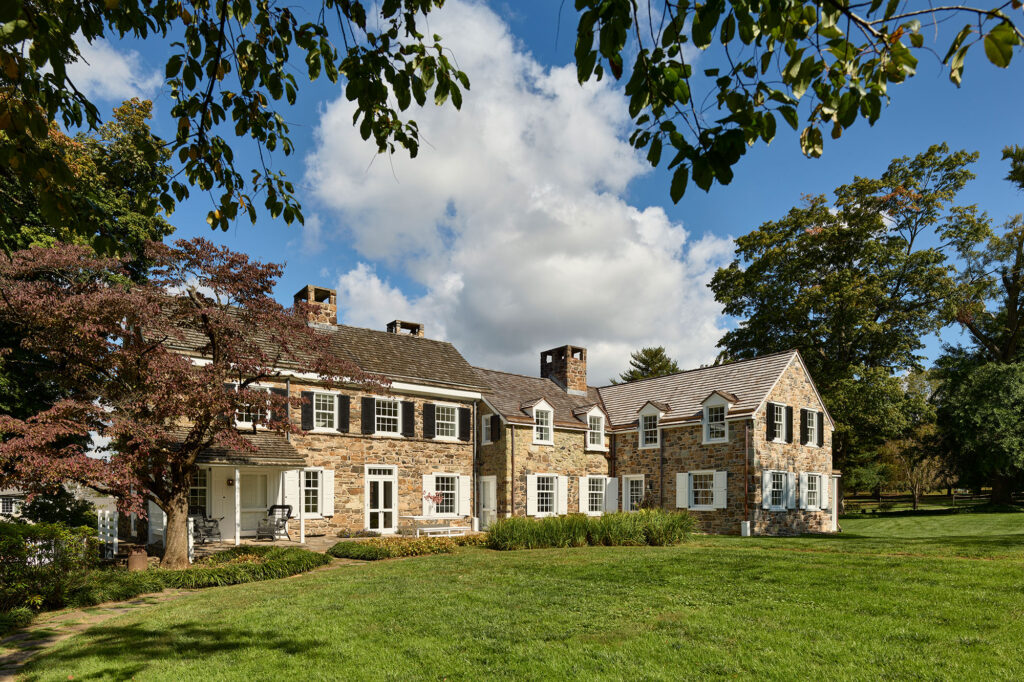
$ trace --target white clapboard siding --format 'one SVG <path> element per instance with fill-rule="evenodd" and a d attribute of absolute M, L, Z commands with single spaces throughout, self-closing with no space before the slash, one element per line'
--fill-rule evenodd
<path fill-rule="evenodd" d="M 320 507 L 322 516 L 327 517 L 332 517 L 335 513 L 335 491 L 334 470 L 330 469 L 323 469 L 321 472 L 321 502 Z"/>
<path fill-rule="evenodd" d="M 689 506 L 690 492 L 689 494 L 690 480 L 690 473 L 681 472 L 676 474 L 676 504 L 677 508 L 687 509 Z"/>
<path fill-rule="evenodd" d="M 808 474 L 802 471 L 799 475 L 799 509 L 807 509 L 807 486 Z"/>
<path fill-rule="evenodd" d="M 462 516 L 472 516 L 471 499 L 471 488 L 472 486 L 471 477 L 467 475 L 458 475 L 458 506 L 456 513 Z"/>
<path fill-rule="evenodd" d="M 422 476 L 422 494 L 435 493 L 434 475 L 432 474 L 426 474 Z M 434 505 L 425 497 L 423 497 L 422 512 L 423 516 L 428 516 L 432 514 Z"/>
<path fill-rule="evenodd" d="M 714 471 L 713 482 L 713 507 L 716 509 L 725 509 L 727 505 L 727 471 L 723 470 Z"/>
<path fill-rule="evenodd" d="M 616 477 L 609 477 L 606 479 L 605 490 L 605 499 L 604 512 L 616 512 L 618 508 L 618 483 Z"/>
<path fill-rule="evenodd" d="M 288 470 L 284 472 L 284 505 L 291 505 L 291 513 L 296 519 L 299 515 L 301 501 L 300 492 L 300 472 L 296 470 Z"/>
<path fill-rule="evenodd" d="M 560 515 L 566 515 L 568 512 L 568 476 L 560 475 L 557 478 L 558 489 L 557 487 L 557 513 Z"/>
<path fill-rule="evenodd" d="M 527 488 L 527 516 L 537 516 L 537 476 L 534 474 L 526 474 Z"/>

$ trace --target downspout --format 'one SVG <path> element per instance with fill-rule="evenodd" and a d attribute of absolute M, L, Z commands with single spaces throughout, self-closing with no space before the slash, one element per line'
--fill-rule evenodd
<path fill-rule="evenodd" d="M 478 466 L 480 441 L 479 436 L 480 428 L 478 410 L 478 402 L 474 400 L 472 410 L 473 414 L 472 429 L 472 435 L 473 441 L 471 474 L 473 498 L 474 502 L 473 507 L 476 510 L 477 524 L 479 524 L 480 509 L 479 506 L 479 475 Z"/>
<path fill-rule="evenodd" d="M 744 425 L 745 435 L 745 449 L 744 472 L 744 519 L 750 522 L 749 505 L 749 481 L 750 447 L 750 424 L 747 420 Z"/>
<path fill-rule="evenodd" d="M 286 442 L 290 442 L 291 431 L 290 433 L 291 419 L 290 396 L 291 395 L 290 384 L 290 376 L 286 376 L 286 420 L 289 428 L 285 431 L 286 438 Z"/>
<path fill-rule="evenodd" d="M 659 507 L 664 509 L 664 479 L 665 457 L 665 430 L 659 425 L 660 434 L 659 432 Z"/>
<path fill-rule="evenodd" d="M 515 484 L 516 480 L 515 469 L 515 434 L 514 425 L 508 421 L 511 463 L 510 464 L 510 478 L 509 501 L 510 505 L 509 512 L 509 516 L 515 516 Z"/>

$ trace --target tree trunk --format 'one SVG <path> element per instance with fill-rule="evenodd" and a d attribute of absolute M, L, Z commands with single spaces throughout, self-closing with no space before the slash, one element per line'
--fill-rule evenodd
<path fill-rule="evenodd" d="M 187 495 L 178 495 L 168 502 L 164 510 L 166 514 L 165 543 L 164 553 L 161 563 L 161 567 L 167 569 L 184 569 L 190 566 L 188 554 L 188 502 Z"/>
<path fill-rule="evenodd" d="M 1012 504 L 1012 495 L 1014 491 L 1013 479 L 1007 476 L 996 474 L 992 480 L 991 503 L 998 505 L 1008 505 Z"/>
<path fill-rule="evenodd" d="M 913 501 L 913 511 L 917 511 L 919 507 L 920 489 L 916 487 L 912 487 Z"/>

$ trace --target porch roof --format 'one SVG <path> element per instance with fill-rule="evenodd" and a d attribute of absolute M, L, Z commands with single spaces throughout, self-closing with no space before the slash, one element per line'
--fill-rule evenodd
<path fill-rule="evenodd" d="M 299 468 L 305 465 L 305 459 L 294 447 L 283 434 L 270 431 L 258 430 L 241 432 L 242 437 L 255 447 L 255 451 L 245 451 L 214 445 L 200 452 L 197 458 L 197 463 L 206 465 L 215 464 L 243 466 L 270 466 Z M 184 438 L 185 430 L 183 429 L 180 435 Z"/>

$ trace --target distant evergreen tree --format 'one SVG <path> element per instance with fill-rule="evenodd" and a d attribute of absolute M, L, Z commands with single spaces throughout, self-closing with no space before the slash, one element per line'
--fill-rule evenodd
<path fill-rule="evenodd" d="M 618 379 L 611 379 L 612 384 L 626 383 L 634 381 L 676 373 L 681 371 L 676 361 L 668 356 L 663 346 L 656 347 L 645 347 L 631 353 L 630 368 L 626 371 L 620 374 Z"/>

